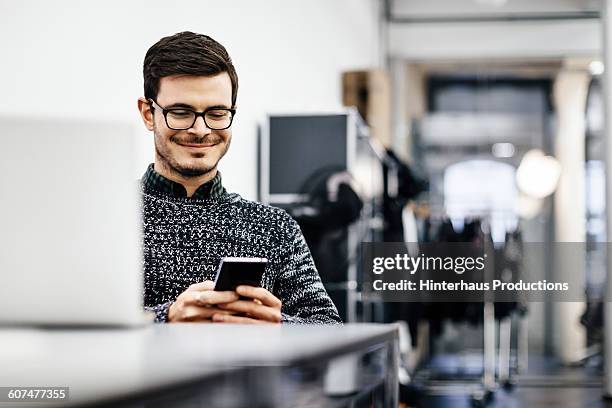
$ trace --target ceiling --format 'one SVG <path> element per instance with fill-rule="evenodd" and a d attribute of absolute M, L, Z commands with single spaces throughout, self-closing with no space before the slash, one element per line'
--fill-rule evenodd
<path fill-rule="evenodd" d="M 587 18 L 598 18 L 602 5 L 602 0 L 387 0 L 387 16 L 390 21 L 395 22 L 420 23 L 434 22 L 487 21 L 533 20 L 574 19 Z"/>
<path fill-rule="evenodd" d="M 540 59 L 542 60 L 524 61 L 481 61 L 459 62 L 428 62 L 416 64 L 421 70 L 429 75 L 434 74 L 459 76 L 463 75 L 491 77 L 505 77 L 503 76 L 526 78 L 550 78 L 557 74 L 563 65 L 563 61 L 559 59 Z"/>

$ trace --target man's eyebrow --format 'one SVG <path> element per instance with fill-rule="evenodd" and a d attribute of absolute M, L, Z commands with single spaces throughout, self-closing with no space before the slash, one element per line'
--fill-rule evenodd
<path fill-rule="evenodd" d="M 175 104 L 167 105 L 164 109 L 183 108 L 189 109 L 195 111 L 198 110 L 192 106 L 188 104 L 182 103 L 173 103 Z M 207 107 L 206 109 L 230 109 L 230 107 L 225 105 L 220 104 L 222 105 L 215 105 Z"/>
<path fill-rule="evenodd" d="M 232 109 L 228 106 L 224 105 L 220 104 L 222 105 L 215 105 L 205 108 L 208 109 Z"/>

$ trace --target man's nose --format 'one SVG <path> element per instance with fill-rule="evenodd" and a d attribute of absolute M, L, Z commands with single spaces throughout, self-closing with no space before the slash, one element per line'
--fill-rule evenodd
<path fill-rule="evenodd" d="M 199 135 L 206 135 L 210 133 L 211 133 L 211 129 L 207 127 L 203 117 L 202 116 L 198 116 L 194 124 L 188 131 L 191 133 Z"/>

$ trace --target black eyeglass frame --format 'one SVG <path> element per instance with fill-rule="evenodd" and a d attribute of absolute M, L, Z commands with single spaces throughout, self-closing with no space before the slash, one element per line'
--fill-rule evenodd
<path fill-rule="evenodd" d="M 236 109 L 230 108 L 226 108 L 214 107 L 208 108 L 201 112 L 198 112 L 192 109 L 185 107 L 180 107 L 167 109 L 161 106 L 153 99 L 149 97 L 148 102 L 152 107 L 157 107 L 163 114 L 166 125 L 169 129 L 176 130 L 186 130 L 192 128 L 197 120 L 198 117 L 202 117 L 205 124 L 209 129 L 214 130 L 226 130 L 232 126 L 234 117 L 236 113 Z M 170 111 L 179 110 L 188 111 L 192 112 L 195 116 L 193 122 L 189 127 L 183 128 L 175 128 L 170 126 L 168 122 L 167 115 Z M 219 110 L 228 111 L 231 113 L 230 122 L 227 127 L 220 128 L 216 128 L 212 127 L 207 123 L 205 115 L 209 112 L 215 110 Z"/>

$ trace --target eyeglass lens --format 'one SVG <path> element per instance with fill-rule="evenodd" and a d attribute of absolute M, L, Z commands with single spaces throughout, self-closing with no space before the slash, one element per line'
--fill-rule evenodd
<path fill-rule="evenodd" d="M 170 128 L 183 130 L 191 128 L 195 123 L 196 117 L 196 113 L 189 110 L 178 109 L 176 110 L 169 110 L 166 116 L 167 124 Z M 220 130 L 228 128 L 231 124 L 232 120 L 232 114 L 229 110 L 221 109 L 209 110 L 204 114 L 204 118 L 206 126 L 214 130 Z"/>

